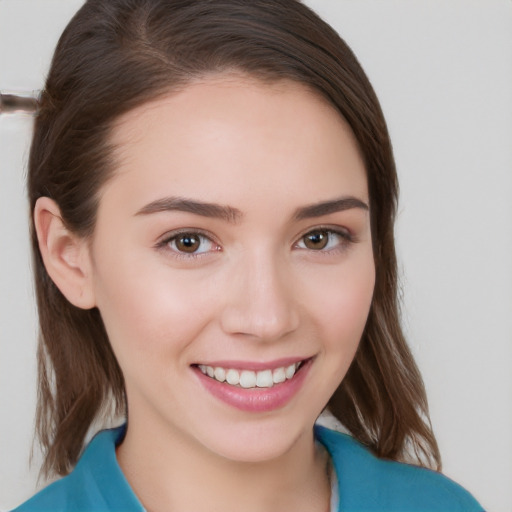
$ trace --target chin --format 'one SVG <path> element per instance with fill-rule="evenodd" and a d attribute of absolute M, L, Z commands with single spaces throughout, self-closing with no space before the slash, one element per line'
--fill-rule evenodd
<path fill-rule="evenodd" d="M 253 421 L 246 422 L 240 421 L 236 426 L 225 429 L 221 427 L 219 432 L 214 428 L 208 432 L 207 438 L 203 438 L 202 443 L 210 452 L 230 461 L 249 463 L 258 463 L 270 461 L 278 458 L 289 452 L 300 440 L 312 435 L 314 420 L 301 427 L 299 422 L 290 424 L 289 417 L 285 423 L 274 419 L 260 419 Z"/>

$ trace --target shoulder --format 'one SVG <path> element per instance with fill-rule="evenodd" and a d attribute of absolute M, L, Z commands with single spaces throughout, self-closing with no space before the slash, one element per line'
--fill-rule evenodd
<path fill-rule="evenodd" d="M 124 428 L 117 428 L 103 431 L 96 435 L 86 448 L 75 468 L 70 474 L 53 483 L 38 493 L 12 512 L 61 512 L 68 511 L 95 512 L 99 510 L 105 511 L 142 512 L 143 509 L 130 488 L 117 463 L 115 452 L 116 446 L 124 434 Z"/>
<path fill-rule="evenodd" d="M 370 452 L 367 448 L 350 436 L 321 427 L 316 427 L 315 432 L 318 440 L 326 447 L 332 458 L 338 480 L 338 486 L 341 510 L 350 511 L 362 510 L 380 512 L 480 512 L 484 510 L 466 490 L 442 474 L 422 467 L 380 459 Z"/>
<path fill-rule="evenodd" d="M 39 492 L 27 501 L 11 512 L 47 512 L 52 511 L 59 512 L 69 510 L 71 506 L 83 507 L 84 496 L 81 497 L 84 487 L 80 485 L 75 476 L 74 470 L 71 474 L 51 484 Z"/>

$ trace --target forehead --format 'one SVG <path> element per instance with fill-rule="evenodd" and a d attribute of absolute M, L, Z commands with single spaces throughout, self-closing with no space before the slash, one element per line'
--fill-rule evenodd
<path fill-rule="evenodd" d="M 164 185 L 172 195 L 190 195 L 192 186 L 195 196 L 209 200 L 213 193 L 229 202 L 229 193 L 235 185 L 241 190 L 265 195 L 280 188 L 283 194 L 308 195 L 308 202 L 324 200 L 332 188 L 332 196 L 347 193 L 367 197 L 366 173 L 358 147 L 351 129 L 335 108 L 322 97 L 301 84 L 288 81 L 267 83 L 245 76 L 230 74 L 214 76 L 194 82 L 178 92 L 174 92 L 142 105 L 122 116 L 115 124 L 112 134 L 115 151 L 115 176 L 112 186 L 121 178 L 138 189 L 138 193 L 149 201 L 155 193 L 153 185 L 157 183 Z"/>

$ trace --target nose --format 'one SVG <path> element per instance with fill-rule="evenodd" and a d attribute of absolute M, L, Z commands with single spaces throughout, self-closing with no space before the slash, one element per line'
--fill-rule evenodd
<path fill-rule="evenodd" d="M 297 329 L 299 322 L 298 304 L 294 295 L 290 274 L 283 263 L 279 264 L 276 259 L 260 253 L 254 254 L 235 265 L 229 277 L 230 282 L 224 302 L 221 317 L 221 325 L 224 332 L 231 334 L 247 335 L 263 341 L 272 341 L 277 340 Z"/>

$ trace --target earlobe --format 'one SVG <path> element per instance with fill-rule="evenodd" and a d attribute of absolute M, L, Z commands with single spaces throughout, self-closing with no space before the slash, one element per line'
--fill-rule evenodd
<path fill-rule="evenodd" d="M 47 197 L 42 197 L 37 200 L 34 210 L 34 225 L 36 230 L 40 252 L 46 269 L 49 275 L 64 296 L 74 305 L 83 309 L 89 309 L 95 306 L 95 301 L 92 280 L 92 270 L 88 244 L 86 240 L 70 231 L 65 225 L 62 219 L 59 207 L 53 200 Z"/>

